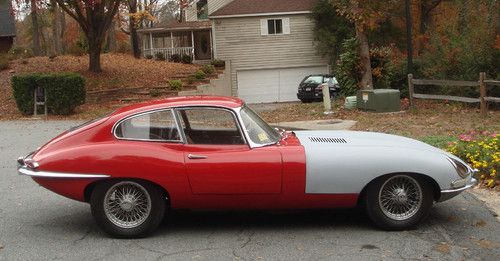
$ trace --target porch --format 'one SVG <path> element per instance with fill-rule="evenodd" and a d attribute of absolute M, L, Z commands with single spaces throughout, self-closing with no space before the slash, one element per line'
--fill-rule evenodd
<path fill-rule="evenodd" d="M 185 22 L 181 23 L 175 22 L 162 27 L 143 29 L 138 31 L 144 36 L 142 37 L 143 43 L 143 53 L 144 57 L 150 56 L 155 57 L 158 53 L 162 53 L 166 59 L 170 61 L 173 55 L 187 55 L 191 57 L 193 62 L 206 61 L 212 60 L 212 39 L 210 22 L 206 21 L 200 22 Z"/>

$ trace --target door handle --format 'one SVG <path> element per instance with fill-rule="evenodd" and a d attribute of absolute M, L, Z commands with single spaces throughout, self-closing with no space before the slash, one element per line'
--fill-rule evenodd
<path fill-rule="evenodd" d="M 207 156 L 199 155 L 188 154 L 187 158 L 188 157 L 190 159 L 205 159 L 209 158 Z"/>

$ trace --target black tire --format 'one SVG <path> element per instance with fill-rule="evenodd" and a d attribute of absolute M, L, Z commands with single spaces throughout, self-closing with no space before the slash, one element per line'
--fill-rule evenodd
<path fill-rule="evenodd" d="M 364 203 L 366 211 L 370 219 L 379 227 L 385 230 L 402 230 L 414 228 L 423 218 L 425 218 L 433 204 L 434 200 L 432 186 L 424 179 L 415 175 L 405 174 L 399 174 L 395 175 L 385 176 L 374 181 L 367 187 L 365 195 Z M 382 197 L 381 189 L 389 182 L 396 182 L 396 179 L 408 179 L 410 186 L 413 181 L 418 185 L 416 190 L 420 189 L 421 193 L 420 204 L 408 204 L 416 206 L 412 210 L 404 213 L 408 213 L 406 218 L 404 214 L 400 217 L 394 217 L 390 215 L 397 215 L 398 213 L 394 214 L 387 208 L 382 206 L 380 198 Z M 404 201 L 405 197 L 408 200 L 407 194 L 403 193 L 406 196 L 400 195 L 402 201 L 407 202 L 411 202 L 411 201 Z M 418 196 L 412 196 L 412 200 Z M 392 210 L 392 212 L 397 212 L 397 210 Z M 389 202 L 385 199 L 386 204 Z M 385 187 L 389 190 L 389 186 Z M 417 208 L 416 205 L 420 205 Z"/>
<path fill-rule="evenodd" d="M 152 233 L 160 224 L 164 216 L 166 207 L 165 194 L 161 189 L 145 181 L 131 180 L 113 180 L 97 184 L 92 193 L 90 201 L 92 214 L 96 222 L 101 229 L 111 236 L 117 238 L 139 238 L 144 237 Z M 149 212 L 143 215 L 142 222 L 136 226 L 124 227 L 118 225 L 106 214 L 105 205 L 105 199 L 107 194 L 110 189 L 115 189 L 116 187 L 122 185 L 135 185 L 142 192 L 146 192 L 150 199 Z"/>

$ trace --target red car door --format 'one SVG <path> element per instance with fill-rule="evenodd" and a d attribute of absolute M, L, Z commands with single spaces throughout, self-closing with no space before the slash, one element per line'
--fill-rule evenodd
<path fill-rule="evenodd" d="M 267 147 L 251 149 L 246 145 L 186 145 L 184 153 L 186 169 L 193 194 L 276 194 L 281 193 L 282 183 L 282 159 L 280 151 L 274 148 Z"/>

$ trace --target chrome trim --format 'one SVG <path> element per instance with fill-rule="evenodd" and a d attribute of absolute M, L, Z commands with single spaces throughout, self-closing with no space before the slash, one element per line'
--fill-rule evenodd
<path fill-rule="evenodd" d="M 438 202 L 442 202 L 446 200 L 450 199 L 456 196 L 465 190 L 469 189 L 477 184 L 478 181 L 474 178 L 471 178 L 469 182 L 463 187 L 454 189 L 441 190 L 441 195 L 438 201 Z"/>
<path fill-rule="evenodd" d="M 239 111 L 237 111 L 237 109 L 241 109 L 241 107 L 234 109 L 221 106 L 212 105 L 191 105 L 187 106 L 178 106 L 172 109 L 177 113 L 174 113 L 175 117 L 177 117 L 179 122 L 179 130 L 180 128 L 182 135 L 180 136 L 185 137 L 184 129 L 180 127 L 182 118 L 181 120 L 179 113 L 180 110 L 192 110 L 201 109 L 218 110 L 222 110 L 230 112 L 232 115 L 233 119 L 237 125 L 237 127 L 245 143 L 245 144 L 242 145 L 248 145 L 251 149 L 252 147 L 250 144 L 251 140 L 248 139 L 244 132 L 242 123 L 240 120 L 239 115 Z M 188 144 L 186 139 L 184 144 Z M 204 145 L 202 144 L 198 144 L 199 145 Z M 197 145 L 197 144 L 193 144 L 193 145 Z"/>
<path fill-rule="evenodd" d="M 251 148 L 259 148 L 268 146 L 273 145 L 278 143 L 279 141 L 275 143 L 275 142 L 268 143 L 264 144 L 258 144 L 252 141 L 252 140 L 249 135 L 247 130 L 245 128 L 244 131 L 244 135 L 246 138 Z M 237 116 L 239 122 L 241 126 L 244 126 L 243 120 L 241 117 L 241 113 L 240 113 L 244 106 L 246 106 L 246 104 L 243 104 L 243 106 L 236 108 L 234 110 Z"/>
<path fill-rule="evenodd" d="M 44 178 L 64 178 L 85 179 L 102 178 L 106 178 L 110 177 L 109 175 L 99 174 L 88 174 L 66 173 L 55 172 L 41 171 L 37 171 L 31 170 L 23 166 L 23 167 L 18 168 L 18 174 L 21 175 L 33 177 Z"/>
<path fill-rule="evenodd" d="M 113 126 L 111 132 L 114 137 L 119 140 L 136 141 L 154 142 L 167 143 L 185 143 L 181 134 L 180 133 L 180 129 L 179 124 L 175 118 L 174 110 L 172 108 L 168 107 L 169 108 L 164 108 L 145 111 L 130 115 L 124 117 L 116 122 Z M 176 123 L 176 127 L 178 131 L 180 138 L 179 140 L 163 140 L 143 139 L 121 138 L 116 135 L 116 128 L 122 123 L 127 120 L 139 117 L 148 114 L 159 112 L 167 111 L 168 109 L 171 113 L 173 118 Z"/>

